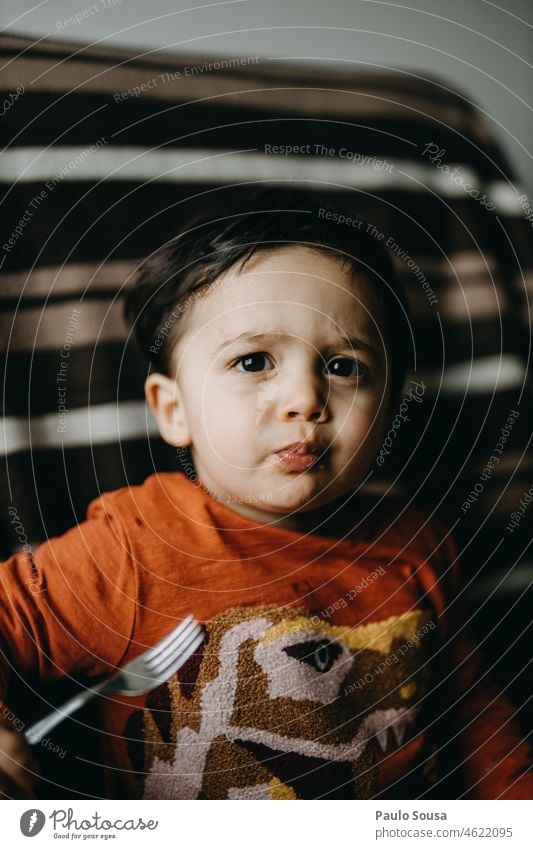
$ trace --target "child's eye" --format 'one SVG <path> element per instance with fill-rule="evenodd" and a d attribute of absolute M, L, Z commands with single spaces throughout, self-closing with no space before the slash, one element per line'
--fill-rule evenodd
<path fill-rule="evenodd" d="M 233 367 L 235 367 L 239 370 L 247 372 L 259 372 L 265 370 L 269 370 L 273 367 L 269 357 L 265 354 L 260 352 L 251 354 L 241 357 L 235 362 Z M 266 364 L 266 363 L 270 363 L 270 367 Z"/>
<path fill-rule="evenodd" d="M 329 372 L 334 375 L 346 378 L 352 378 L 364 376 L 366 372 L 365 366 L 357 360 L 345 357 L 338 357 L 329 362 L 326 367 Z"/>

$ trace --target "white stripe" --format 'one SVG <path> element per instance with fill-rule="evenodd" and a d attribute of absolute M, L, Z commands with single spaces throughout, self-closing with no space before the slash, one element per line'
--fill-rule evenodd
<path fill-rule="evenodd" d="M 105 178 L 140 181 L 149 180 L 176 182 L 208 182 L 224 184 L 229 181 L 242 181 L 258 179 L 275 179 L 290 180 L 294 178 L 324 180 L 338 179 L 349 185 L 372 185 L 385 183 L 393 174 L 375 169 L 370 165 L 354 165 L 351 161 L 309 156 L 283 156 L 252 152 L 216 151 L 212 149 L 189 149 L 150 151 L 139 147 L 121 148 L 100 148 L 84 158 L 79 164 L 65 172 L 63 180 L 93 180 Z M 85 148 L 51 148 L 45 151 L 35 146 L 8 151 L 1 156 L 6 165 L 2 181 L 50 181 L 79 156 L 87 153 Z M 395 175 L 402 184 L 407 182 L 403 176 Z"/>
<path fill-rule="evenodd" d="M 150 410 L 144 401 L 134 401 L 115 404 L 105 404 L 71 410 L 65 414 L 65 418 L 60 422 L 58 412 L 33 416 L 29 420 L 25 417 L 5 417 L 0 430 L 0 455 L 22 451 L 64 447 L 68 448 L 120 442 L 158 433 L 156 422 Z M 58 429 L 64 421 L 64 432 Z"/>
<path fill-rule="evenodd" d="M 396 163 L 399 170 L 408 181 L 419 181 L 422 187 L 433 190 L 437 194 L 451 198 L 470 198 L 477 203 L 485 195 L 484 204 L 492 203 L 497 211 L 503 214 L 520 216 L 524 212 L 519 200 L 519 188 L 503 180 L 496 180 L 489 182 L 484 182 L 476 172 L 464 165 L 454 164 L 448 165 L 449 173 L 445 173 L 436 167 L 428 164 L 406 161 Z M 454 180 L 453 175 L 454 169 L 458 169 Z"/>
<path fill-rule="evenodd" d="M 113 147 L 105 146 L 88 153 L 89 148 L 67 147 L 22 147 L 4 152 L 0 158 L 5 167 L 0 172 L 0 182 L 48 182 L 58 175 L 62 181 L 111 179 L 115 180 L 213 183 L 217 184 L 263 180 L 332 182 L 342 186 L 369 189 L 381 187 L 420 193 L 424 186 L 445 197 L 470 197 L 463 186 L 431 164 L 391 159 L 376 159 L 376 163 L 394 166 L 390 171 L 375 164 L 359 163 L 344 158 L 269 155 L 263 152 L 217 151 L 210 149 L 188 149 L 149 151 L 141 147 Z M 519 190 L 502 180 L 485 184 L 476 173 L 467 167 L 449 164 L 450 172 L 459 166 L 462 179 L 488 198 L 502 214 L 520 215 L 524 212 L 518 200 Z"/>
<path fill-rule="evenodd" d="M 446 394 L 459 395 L 466 394 L 486 394 L 521 387 L 527 379 L 527 372 L 524 362 L 516 356 L 507 354 L 499 356 L 481 358 L 456 364 L 452 366 L 447 366 L 442 374 L 434 372 L 429 373 L 419 372 L 416 379 L 422 382 L 431 390 Z"/>

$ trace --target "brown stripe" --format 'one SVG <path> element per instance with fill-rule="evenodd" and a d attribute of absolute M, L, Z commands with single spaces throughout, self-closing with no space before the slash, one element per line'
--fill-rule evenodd
<path fill-rule="evenodd" d="M 73 347 L 98 344 L 109 341 L 124 341 L 127 335 L 126 325 L 122 317 L 122 305 L 119 301 L 112 304 L 107 300 L 94 300 L 81 304 L 77 301 L 55 304 L 43 310 L 39 307 L 20 310 L 16 316 L 9 314 L 0 315 L 0 350 L 30 351 L 36 348 L 40 351 L 45 350 L 57 350 L 59 356 L 67 341 Z M 75 322 L 70 322 L 74 309 L 79 309 L 81 313 L 75 315 Z M 79 327 L 72 326 L 77 323 Z"/>
<path fill-rule="evenodd" d="M 500 477 L 510 475 L 518 469 L 522 478 L 526 477 L 530 469 L 533 470 L 533 457 L 526 454 L 522 457 L 522 452 L 515 451 L 504 452 L 500 458 L 498 454 L 494 455 L 499 461 L 492 469 L 489 477 Z M 475 467 L 477 473 L 465 474 L 465 480 L 474 484 L 479 481 L 479 477 L 486 469 L 486 464 L 492 455 L 489 451 L 481 463 L 477 463 Z M 500 481 L 498 486 L 503 487 L 504 482 Z M 497 431 L 496 437 L 500 436 Z M 524 439 L 524 445 L 527 440 Z M 514 487 L 515 483 L 510 486 Z"/>
<path fill-rule="evenodd" d="M 122 318 L 122 300 L 111 303 L 114 293 L 111 289 L 109 298 L 102 297 L 81 302 L 77 299 L 58 302 L 49 302 L 44 309 L 42 305 L 20 309 L 15 315 L 12 311 L 0 312 L 0 350 L 21 351 L 61 350 L 70 317 L 75 309 L 80 309 L 80 314 L 75 317 L 80 326 L 72 332 L 74 346 L 96 345 L 109 341 L 124 341 L 127 335 L 126 326 Z M 468 325 L 463 329 L 467 336 L 464 354 L 466 357 L 470 349 L 471 331 Z M 426 357 L 433 365 L 433 360 L 440 355 L 440 344 L 431 357 L 429 346 L 424 353 Z M 477 327 L 478 354 L 480 356 L 482 328 Z M 458 354 L 459 344 L 453 353 Z"/>
<path fill-rule="evenodd" d="M 56 265 L 44 266 L 29 270 L 0 274 L 0 294 L 7 298 L 14 298 L 22 294 L 24 298 L 42 298 L 48 295 L 81 294 L 87 287 L 101 289 L 118 290 L 136 269 L 141 258 L 128 260 L 88 263 L 71 263 L 60 266 Z M 464 283 L 470 276 L 477 276 L 497 270 L 497 260 L 489 255 L 481 255 L 472 251 L 461 251 L 443 258 L 413 255 L 413 259 L 423 271 L 429 279 L 431 274 L 445 276 L 454 286 L 458 285 L 456 277 Z M 442 283 L 433 284 L 430 280 L 433 289 L 441 297 Z M 399 272 L 403 272 L 403 264 L 399 261 Z M 412 279 L 412 271 L 404 276 Z"/>
<path fill-rule="evenodd" d="M 436 119 L 464 132 L 468 130 L 476 139 L 487 138 L 484 125 L 458 105 L 442 106 L 433 99 L 388 90 L 385 83 L 379 94 L 361 91 L 360 80 L 349 75 L 328 87 L 324 86 L 303 86 L 288 67 L 282 88 L 271 88 L 260 80 L 246 78 L 239 73 L 230 77 L 227 71 L 215 71 L 164 82 L 158 77 L 160 73 L 173 73 L 177 66 L 167 66 L 166 71 L 162 69 L 132 67 L 128 64 L 96 70 L 92 62 L 82 59 L 70 59 L 52 66 L 48 58 L 23 58 L 7 67 L 3 73 L 3 84 L 8 91 L 22 83 L 28 91 L 95 93 L 114 95 L 156 79 L 158 86 L 140 93 L 137 99 L 167 101 L 178 103 L 204 99 L 214 103 L 221 99 L 223 104 L 252 108 L 266 108 L 290 113 L 337 116 L 384 116 L 401 118 L 404 122 Z M 358 91 L 344 90 L 356 84 Z"/>
<path fill-rule="evenodd" d="M 515 279 L 515 285 L 519 292 L 523 294 L 527 293 L 533 295 L 533 271 L 527 270 L 523 270 L 522 274 Z"/>
<path fill-rule="evenodd" d="M 118 290 L 128 279 L 130 275 L 137 267 L 140 260 L 130 260 L 87 263 L 72 263 L 61 266 L 45 266 L 34 269 L 0 275 L 0 293 L 2 297 L 13 298 L 21 295 L 25 298 L 42 298 L 48 296 L 71 294 L 81 295 L 85 289 L 108 289 L 112 291 Z"/>
<path fill-rule="evenodd" d="M 502 288 L 489 280 L 466 282 L 464 278 L 457 284 L 455 289 L 449 288 L 445 291 L 439 290 L 438 295 L 438 307 L 441 317 L 451 322 L 466 322 L 497 317 L 507 311 L 508 305 L 507 298 Z M 425 293 L 419 288 L 416 295 L 425 299 Z M 417 289 L 415 280 L 414 288 Z"/>
<path fill-rule="evenodd" d="M 507 489 L 505 494 L 506 504 L 509 505 L 511 510 L 516 510 L 521 507 L 520 503 L 529 492 L 531 485 L 531 477 L 524 475 L 521 480 L 514 481 Z M 531 503 L 522 518 L 526 525 L 530 527 L 531 525 L 531 514 L 528 515 L 528 510 L 532 509 Z M 527 466 L 531 467 L 530 462 Z"/>
<path fill-rule="evenodd" d="M 494 521 L 510 523 L 512 513 L 520 508 L 520 502 L 528 491 L 530 485 L 526 480 L 512 485 L 500 493 L 500 489 L 485 491 L 482 498 L 472 504 L 471 508 L 466 513 L 472 523 L 480 523 L 482 519 L 486 518 L 489 508 L 494 507 L 489 518 L 489 530 L 493 529 Z M 519 523 L 519 531 L 515 530 L 515 536 L 520 531 L 527 534 L 527 529 L 532 522 L 527 510 Z M 500 486 L 503 490 L 503 485 L 500 481 Z M 496 496 L 499 501 L 496 505 Z"/>
<path fill-rule="evenodd" d="M 430 257 L 420 261 L 413 257 L 420 265 L 423 260 L 423 268 L 426 273 L 438 272 L 447 267 L 460 278 L 462 275 L 486 273 L 489 271 L 496 271 L 499 266 L 496 256 L 487 251 L 482 253 L 472 250 L 465 250 L 453 253 L 449 253 L 445 258 L 438 258 Z"/>
<path fill-rule="evenodd" d="M 458 104 L 459 96 L 446 87 L 433 80 L 426 80 L 410 72 L 398 69 L 392 73 L 367 71 L 344 64 L 342 69 L 329 63 L 289 63 L 276 57 L 259 57 L 260 63 L 239 66 L 238 75 L 259 79 L 288 80 L 314 82 L 321 80 L 343 85 L 356 83 L 359 88 L 378 89 L 388 88 L 403 93 L 413 91 L 434 101 L 436 97 L 454 104 Z M 175 55 L 164 53 L 156 48 L 137 53 L 131 48 L 85 44 L 74 44 L 70 41 L 50 37 L 42 40 L 24 36 L 0 35 L 0 50 L 24 52 L 32 48 L 35 56 L 47 55 L 49 64 L 52 55 L 59 61 L 65 60 L 74 61 L 79 56 L 96 64 L 106 63 L 114 66 L 120 63 L 128 63 L 131 67 L 146 66 L 155 71 L 167 71 L 241 58 L 234 55 L 215 55 L 182 53 Z M 461 105 L 465 111 L 473 112 L 469 104 L 462 100 Z"/>

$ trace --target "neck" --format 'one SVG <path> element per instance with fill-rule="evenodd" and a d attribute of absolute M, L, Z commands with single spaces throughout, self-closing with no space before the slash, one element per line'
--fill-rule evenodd
<path fill-rule="evenodd" d="M 316 534 L 322 536 L 340 537 L 348 534 L 364 515 L 362 508 L 363 498 L 353 492 L 349 492 L 334 501 L 315 510 L 297 513 L 283 514 L 268 512 L 245 502 L 238 502 L 233 499 L 216 499 L 234 512 L 251 520 L 305 534 Z M 212 497 L 216 497 L 203 484 L 202 488 Z"/>

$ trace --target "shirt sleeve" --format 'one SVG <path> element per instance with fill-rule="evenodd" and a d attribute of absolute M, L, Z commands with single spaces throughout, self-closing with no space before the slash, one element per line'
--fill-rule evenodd
<path fill-rule="evenodd" d="M 457 550 L 449 531 L 439 523 L 434 523 L 432 546 L 437 567 L 430 568 L 425 577 L 428 591 L 437 598 L 442 638 L 436 664 L 440 683 L 435 703 L 439 705 L 439 724 L 443 730 L 445 756 L 440 759 L 459 781 L 463 799 L 533 799 L 533 759 L 531 750 L 516 719 L 516 709 L 490 670 L 491 661 L 467 624 L 471 614 L 463 600 Z"/>
<path fill-rule="evenodd" d="M 68 676 L 86 681 L 110 674 L 117 668 L 128 647 L 134 623 L 137 592 L 136 569 L 129 552 L 128 540 L 114 509 L 113 493 L 96 500 L 89 507 L 87 520 L 66 533 L 43 544 L 33 553 L 29 551 L 16 554 L 0 565 L 0 699 L 8 696 L 9 678 L 15 673 L 26 680 L 37 681 L 43 684 Z"/>

